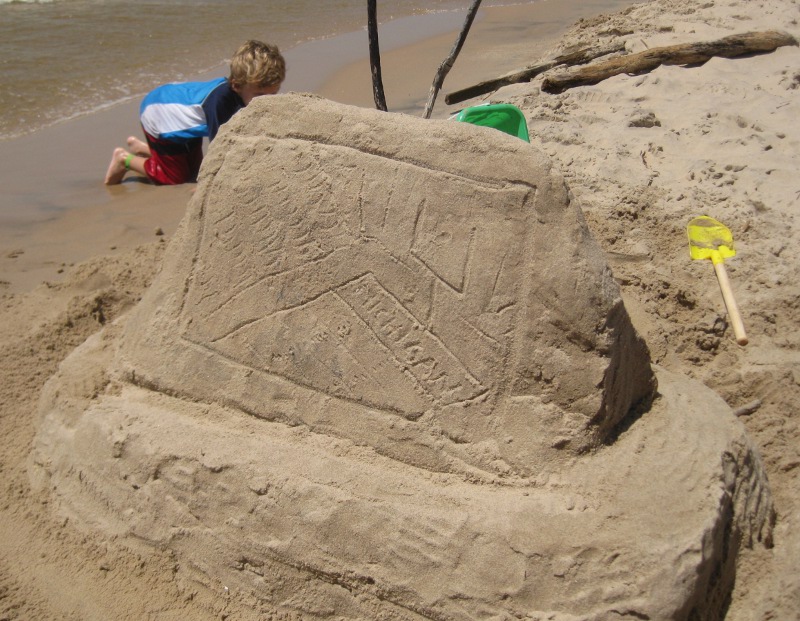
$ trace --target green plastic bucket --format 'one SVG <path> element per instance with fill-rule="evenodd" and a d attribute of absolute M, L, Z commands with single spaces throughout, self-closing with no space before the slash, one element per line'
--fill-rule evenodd
<path fill-rule="evenodd" d="M 522 111 L 516 106 L 509 104 L 484 104 L 463 109 L 454 116 L 455 120 L 481 126 L 492 127 L 530 143 L 526 121 Z"/>

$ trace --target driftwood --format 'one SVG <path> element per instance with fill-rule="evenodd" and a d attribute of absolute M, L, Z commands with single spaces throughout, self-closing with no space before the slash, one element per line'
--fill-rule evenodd
<path fill-rule="evenodd" d="M 367 6 L 368 12 L 368 32 L 370 59 L 374 98 L 377 110 L 387 111 L 387 106 L 385 98 L 382 80 L 378 34 L 377 15 L 376 0 L 368 0 Z"/>
<path fill-rule="evenodd" d="M 511 84 L 528 81 L 540 74 L 559 65 L 576 65 L 583 64 L 600 57 L 624 50 L 624 42 L 617 42 L 600 46 L 594 46 L 571 51 L 539 64 L 529 66 L 523 69 L 515 71 L 493 79 L 487 80 L 460 90 L 450 93 L 444 98 L 447 105 L 458 103 L 493 91 Z"/>
<path fill-rule="evenodd" d="M 434 79 L 424 113 L 423 118 L 429 119 L 438 93 L 443 83 L 446 76 L 452 67 L 461 49 L 477 13 L 482 0 L 473 0 L 462 28 L 452 49 L 448 56 L 441 64 Z"/>
<path fill-rule="evenodd" d="M 550 93 L 558 93 L 575 86 L 590 85 L 620 74 L 638 74 L 650 71 L 661 65 L 686 65 L 701 64 L 716 56 L 730 58 L 747 54 L 771 52 L 781 46 L 798 45 L 797 40 L 787 33 L 775 31 L 745 33 L 729 36 L 715 41 L 676 45 L 656 48 L 599 62 L 593 65 L 544 78 L 541 90 Z"/>

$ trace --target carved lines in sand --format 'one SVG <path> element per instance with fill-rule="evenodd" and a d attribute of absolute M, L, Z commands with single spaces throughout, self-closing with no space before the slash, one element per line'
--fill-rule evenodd
<path fill-rule="evenodd" d="M 369 162 L 353 167 L 351 154 L 326 144 L 304 150 L 278 142 L 272 150 L 275 159 L 248 172 L 259 180 L 236 178 L 228 185 L 215 186 L 215 204 L 204 204 L 203 231 L 183 305 L 184 340 L 257 372 L 274 375 L 327 396 L 348 399 L 413 418 L 435 405 L 443 406 L 473 400 L 490 390 L 509 337 L 508 308 L 515 306 L 514 277 L 504 276 L 507 255 L 520 252 L 525 188 L 503 188 L 406 163 L 381 159 L 364 153 L 374 163 L 368 176 Z M 509 247 L 491 243 L 497 238 L 508 239 Z"/>
<path fill-rule="evenodd" d="M 440 404 L 449 404 L 474 398 L 486 389 L 471 375 L 451 351 L 433 335 L 414 320 L 413 316 L 371 276 L 368 275 L 337 289 L 338 295 L 372 331 L 380 342 L 386 347 L 397 362 L 414 376 L 420 386 Z"/>

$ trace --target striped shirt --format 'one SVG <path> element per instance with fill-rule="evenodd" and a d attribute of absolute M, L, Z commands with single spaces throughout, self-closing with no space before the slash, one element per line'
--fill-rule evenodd
<path fill-rule="evenodd" d="M 234 92 L 226 78 L 219 78 L 208 82 L 191 82 L 166 84 L 156 88 L 145 96 L 140 108 L 140 118 L 144 130 L 153 137 L 174 142 L 182 142 L 206 136 L 213 140 L 220 126 L 229 120 L 244 104 L 238 94 Z"/>

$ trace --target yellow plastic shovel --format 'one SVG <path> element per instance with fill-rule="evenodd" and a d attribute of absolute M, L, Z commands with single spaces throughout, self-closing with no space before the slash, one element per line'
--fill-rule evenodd
<path fill-rule="evenodd" d="M 733 238 L 730 230 L 720 222 L 708 216 L 700 216 L 694 218 L 689 222 L 687 231 L 691 258 L 695 260 L 702 259 L 711 259 L 713 264 L 737 343 L 741 345 L 746 345 L 748 340 L 740 314 L 730 284 L 724 265 L 724 259 L 735 256 L 736 252 L 734 248 Z"/>

